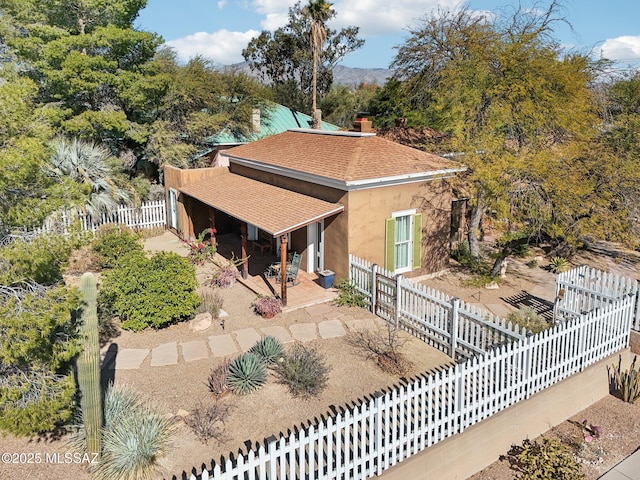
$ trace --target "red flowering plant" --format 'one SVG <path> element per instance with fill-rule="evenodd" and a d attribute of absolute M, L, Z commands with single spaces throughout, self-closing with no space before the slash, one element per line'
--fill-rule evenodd
<path fill-rule="evenodd" d="M 282 304 L 280 299 L 275 297 L 269 296 L 258 296 L 258 298 L 253 302 L 252 306 L 255 312 L 265 318 L 271 318 L 278 314 L 282 311 Z"/>
<path fill-rule="evenodd" d="M 218 231 L 214 228 L 207 228 L 200 233 L 195 241 L 185 240 L 184 241 L 190 249 L 189 254 L 189 258 L 193 264 L 202 264 L 208 261 L 213 261 L 216 253 L 216 246 L 211 240 Z M 209 235 L 209 239 L 205 238 Z"/>

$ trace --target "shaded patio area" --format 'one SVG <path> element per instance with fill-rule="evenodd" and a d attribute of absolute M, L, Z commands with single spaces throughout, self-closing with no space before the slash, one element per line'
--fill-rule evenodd
<path fill-rule="evenodd" d="M 248 265 L 248 275 L 247 279 L 239 278 L 238 281 L 257 294 L 279 296 L 280 290 L 280 284 L 273 278 L 265 278 L 264 273 L 270 264 L 280 262 L 280 257 L 275 255 L 275 243 L 278 239 L 274 239 L 274 247 L 270 251 L 249 247 L 247 254 L 249 258 Z M 298 272 L 298 278 L 299 282 L 296 286 L 287 288 L 287 306 L 283 307 L 283 311 L 289 311 L 308 306 L 329 301 L 337 297 L 337 290 L 333 288 L 325 289 L 320 285 L 318 276 L 313 273 L 306 273 L 301 266 Z M 217 253 L 228 260 L 240 258 L 241 249 L 241 239 L 239 235 L 231 233 L 217 236 Z"/>

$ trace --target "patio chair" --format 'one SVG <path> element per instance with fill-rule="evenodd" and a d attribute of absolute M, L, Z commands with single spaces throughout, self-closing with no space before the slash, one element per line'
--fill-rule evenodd
<path fill-rule="evenodd" d="M 302 255 L 294 252 L 291 261 L 287 262 L 286 271 L 286 283 L 291 285 L 289 286 L 295 286 L 299 284 L 299 280 L 297 278 L 301 262 Z M 266 270 L 264 274 L 265 278 L 275 278 L 276 283 L 280 283 L 282 278 L 281 271 L 281 262 L 274 262 Z"/>

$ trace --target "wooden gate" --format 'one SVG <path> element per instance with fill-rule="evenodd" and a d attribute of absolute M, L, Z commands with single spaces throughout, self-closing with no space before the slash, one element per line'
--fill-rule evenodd
<path fill-rule="evenodd" d="M 387 320 L 396 323 L 397 303 L 397 283 L 396 278 L 380 274 L 375 275 L 375 314 Z"/>

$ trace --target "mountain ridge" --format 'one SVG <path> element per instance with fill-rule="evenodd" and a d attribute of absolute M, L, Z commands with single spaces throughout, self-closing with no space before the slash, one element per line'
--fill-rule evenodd
<path fill-rule="evenodd" d="M 333 71 L 335 85 L 357 86 L 362 84 L 383 86 L 386 81 L 394 74 L 394 71 L 386 68 L 369 68 L 349 67 L 341 65 L 337 65 Z M 241 62 L 223 67 L 243 72 L 252 77 L 257 78 L 257 75 L 251 70 L 246 62 Z"/>

